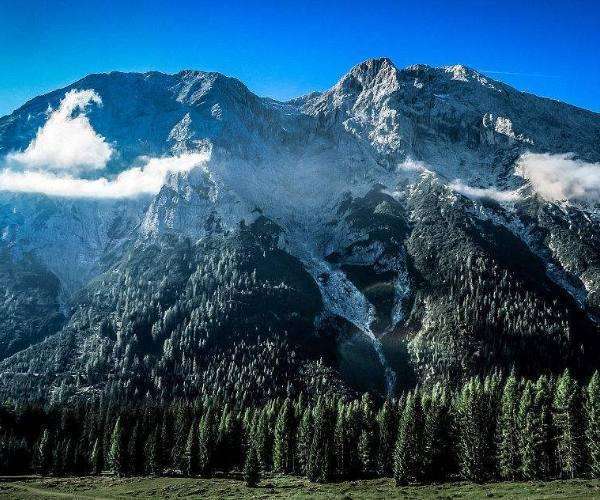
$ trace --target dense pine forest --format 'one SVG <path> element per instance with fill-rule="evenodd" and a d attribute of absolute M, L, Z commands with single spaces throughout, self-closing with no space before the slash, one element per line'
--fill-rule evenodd
<path fill-rule="evenodd" d="M 326 393 L 309 397 L 301 393 L 255 405 L 242 400 L 211 396 L 159 406 L 150 401 L 129 406 L 103 399 L 45 406 L 5 404 L 0 413 L 0 474 L 38 473 L 45 475 L 95 475 L 108 472 L 118 475 L 175 475 L 209 477 L 216 473 L 243 473 L 248 485 L 258 484 L 262 473 L 271 471 L 305 476 L 315 483 L 378 476 L 393 477 L 398 485 L 456 480 L 482 481 L 589 477 L 600 478 L 600 376 L 597 371 L 589 380 L 578 381 L 567 371 L 557 377 L 543 375 L 536 379 L 496 374 L 472 378 L 454 389 L 440 384 L 416 389 L 395 400 L 374 401 L 368 393 L 359 398 L 342 397 Z"/>

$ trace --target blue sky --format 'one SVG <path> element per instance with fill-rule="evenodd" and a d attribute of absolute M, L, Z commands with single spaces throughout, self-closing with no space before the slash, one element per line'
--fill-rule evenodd
<path fill-rule="evenodd" d="M 187 68 L 219 71 L 239 78 L 258 94 L 282 99 L 329 87 L 353 65 L 369 57 L 388 56 L 400 67 L 419 62 L 432 65 L 466 64 L 520 89 L 557 99 L 600 112 L 600 2 L 596 0 L 462 1 L 348 1 L 344 2 L 238 1 L 122 1 L 0 0 L 0 115 L 4 115 L 36 95 L 70 83 L 90 73 L 114 70 L 131 71 L 156 70 L 174 72 Z"/>

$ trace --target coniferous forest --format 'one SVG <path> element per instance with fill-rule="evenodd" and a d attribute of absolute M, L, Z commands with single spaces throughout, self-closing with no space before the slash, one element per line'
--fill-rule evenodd
<path fill-rule="evenodd" d="M 483 481 L 589 477 L 600 478 L 600 376 L 597 371 L 586 381 L 577 381 L 567 370 L 557 377 L 543 375 L 536 379 L 496 374 L 469 379 L 454 390 L 440 384 L 415 389 L 394 400 L 376 401 L 368 394 L 354 399 L 326 393 L 310 396 L 299 394 L 255 404 L 219 396 L 201 397 L 194 401 L 175 401 L 166 405 L 138 402 L 130 406 L 101 399 L 66 405 L 3 407 L 0 416 L 0 474 L 38 473 L 45 475 L 96 475 L 108 472 L 118 475 L 166 475 L 202 477 L 226 473 L 242 474 L 248 486 L 256 485 L 266 471 L 304 476 L 317 483 L 371 477 L 393 477 L 397 485 L 458 480 Z"/>

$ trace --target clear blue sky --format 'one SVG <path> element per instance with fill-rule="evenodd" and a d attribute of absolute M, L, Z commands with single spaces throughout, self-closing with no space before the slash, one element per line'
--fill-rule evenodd
<path fill-rule="evenodd" d="M 156 70 L 174 72 L 186 68 L 219 71 L 239 78 L 258 94 L 286 98 L 329 87 L 353 65 L 369 57 L 388 56 L 399 66 L 420 63 L 439 65 L 462 63 L 480 70 L 519 89 L 554 98 L 600 112 L 600 0 L 402 1 L 373 0 L 328 2 L 296 1 L 178 1 L 0 0 L 0 116 L 10 112 L 31 97 L 75 81 L 89 73 L 114 70 L 133 71 Z"/>

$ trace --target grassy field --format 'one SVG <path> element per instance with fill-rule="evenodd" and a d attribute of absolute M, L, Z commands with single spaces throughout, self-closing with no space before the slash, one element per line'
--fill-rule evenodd
<path fill-rule="evenodd" d="M 395 488 L 391 480 L 382 479 L 354 481 L 322 485 L 312 484 L 300 478 L 280 476 L 264 478 L 258 488 L 247 488 L 241 480 L 223 478 L 207 479 L 173 478 L 117 478 L 111 477 L 89 478 L 0 478 L 0 497 L 10 499 L 36 499 L 59 498 L 83 499 L 168 498 L 201 498 L 205 499 L 242 498 L 330 498 L 349 499 L 434 498 L 438 499 L 451 498 L 534 498 L 539 499 L 600 498 L 600 481 L 583 480 L 521 483 L 498 483 L 482 485 L 463 483 Z"/>

